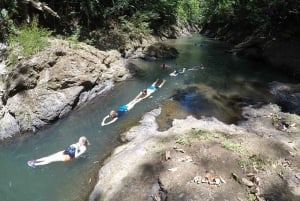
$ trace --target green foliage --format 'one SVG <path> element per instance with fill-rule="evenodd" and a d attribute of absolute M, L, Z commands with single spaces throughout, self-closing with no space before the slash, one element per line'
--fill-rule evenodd
<path fill-rule="evenodd" d="M 247 1 L 241 0 L 222 0 L 218 1 L 214 0 L 199 0 L 199 8 L 200 6 L 199 17 L 201 23 L 224 24 L 231 24 L 235 26 L 237 25 L 239 26 L 242 24 L 250 29 L 264 26 L 265 32 L 274 33 L 279 33 L 283 31 L 287 28 L 298 29 L 299 25 L 300 11 L 300 3 L 296 0 L 284 1 L 286 0 L 251 0 Z M 294 35 L 297 34 L 297 30 Z"/>
<path fill-rule="evenodd" d="M 180 0 L 178 1 L 177 10 L 177 18 L 181 21 L 186 21 L 194 23 L 198 23 L 200 20 L 200 4 L 199 0 Z"/>
<path fill-rule="evenodd" d="M 264 170 L 265 166 L 269 164 L 270 166 L 271 162 L 266 159 L 264 159 L 261 155 L 257 155 L 255 154 L 248 157 L 244 157 L 239 159 L 238 162 L 241 167 L 246 172 L 253 172 L 258 170 L 256 169 Z"/>
<path fill-rule="evenodd" d="M 176 137 L 175 141 L 177 144 L 186 145 L 190 145 L 191 144 L 188 136 L 184 135 L 182 135 L 177 137 Z"/>
<path fill-rule="evenodd" d="M 17 32 L 14 24 L 13 21 L 8 14 L 8 11 L 6 9 L 2 9 L 0 12 L 0 41 L 3 41 L 7 39 L 9 35 L 9 34 Z"/>
<path fill-rule="evenodd" d="M 137 39 L 146 34 L 149 34 L 151 31 L 149 27 L 149 23 L 148 23 L 150 15 L 144 14 L 146 13 L 137 12 L 131 17 L 133 18 L 129 19 L 125 16 L 121 16 L 119 19 L 121 23 L 121 28 L 124 33 L 127 33 L 130 39 Z"/>
<path fill-rule="evenodd" d="M 11 53 L 9 59 L 10 62 L 14 62 L 16 57 L 20 56 L 29 57 L 41 50 L 48 45 L 48 43 L 46 37 L 48 37 L 51 33 L 51 32 L 45 29 L 41 28 L 38 27 L 38 22 L 36 18 L 35 18 L 32 23 L 27 25 L 27 24 L 22 26 L 19 31 L 18 35 L 12 34 L 10 35 L 8 40 L 9 44 L 9 49 Z"/>
<path fill-rule="evenodd" d="M 156 148 L 156 153 L 161 154 L 159 155 L 163 155 L 166 151 L 166 147 L 164 142 L 161 142 L 160 144 L 159 142 L 155 148 Z"/>
<path fill-rule="evenodd" d="M 240 153 L 241 154 L 246 155 L 248 151 L 247 150 L 247 149 L 239 144 L 229 141 L 231 140 L 225 139 L 221 142 L 221 143 L 225 149 L 232 151 L 236 153 Z"/>
<path fill-rule="evenodd" d="M 199 0 L 199 8 L 200 6 L 199 17 L 201 23 L 209 22 L 218 23 L 223 23 L 227 22 L 232 18 L 234 14 L 234 10 L 233 5 L 234 5 L 236 1 L 230 0 L 223 0 L 219 1 L 213 0 Z"/>
<path fill-rule="evenodd" d="M 71 0 L 58 2 L 47 0 L 43 1 L 62 18 L 58 20 L 47 12 L 43 12 L 39 11 L 31 5 L 18 0 L 2 0 L 0 3 L 0 8 L 3 8 L 0 15 L 0 41 L 7 39 L 9 35 L 15 33 L 14 24 L 22 24 L 27 16 L 32 16 L 37 15 L 43 20 L 42 25 L 51 29 L 58 34 L 74 36 L 73 39 L 89 41 L 92 44 L 96 44 L 102 37 L 106 37 L 103 41 L 109 41 L 108 38 L 114 38 L 125 37 L 119 46 L 128 39 L 137 39 L 149 33 L 159 34 L 163 33 L 179 21 L 184 22 L 202 24 L 210 24 L 220 26 L 229 24 L 232 27 L 242 27 L 253 28 L 262 27 L 267 32 L 280 33 L 285 38 L 290 38 L 299 34 L 300 4 L 298 0 L 223 0 L 109 0 L 105 1 L 95 0 Z M 115 32 L 112 36 L 106 36 L 98 33 L 110 33 Z M 23 7 L 28 5 L 28 9 Z M 100 38 L 91 38 L 95 36 Z"/>

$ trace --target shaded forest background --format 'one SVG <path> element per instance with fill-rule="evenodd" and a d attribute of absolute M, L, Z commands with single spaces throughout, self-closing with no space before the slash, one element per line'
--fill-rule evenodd
<path fill-rule="evenodd" d="M 24 29 L 30 30 L 37 28 L 38 33 L 60 37 L 65 37 L 71 39 L 85 42 L 104 50 L 112 48 L 117 48 L 128 40 L 139 40 L 149 34 L 157 36 L 161 36 L 165 31 L 177 24 L 199 26 L 204 32 L 207 30 L 213 30 L 212 36 L 223 35 L 229 30 L 239 33 L 239 37 L 231 37 L 229 42 L 240 42 L 243 37 L 259 30 L 261 37 L 288 40 L 300 35 L 300 2 L 297 0 L 104 0 L 46 0 L 42 1 L 34 0 L 2 0 L 0 3 L 0 42 L 13 43 Z M 45 32 L 39 30 L 47 30 L 47 34 Z"/>

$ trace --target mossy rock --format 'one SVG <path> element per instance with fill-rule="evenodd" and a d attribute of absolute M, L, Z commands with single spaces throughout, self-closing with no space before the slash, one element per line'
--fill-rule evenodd
<path fill-rule="evenodd" d="M 150 46 L 144 50 L 144 54 L 150 57 L 154 57 L 160 59 L 170 59 L 177 58 L 179 54 L 179 53 L 176 48 L 170 46 L 162 43 L 157 43 Z"/>

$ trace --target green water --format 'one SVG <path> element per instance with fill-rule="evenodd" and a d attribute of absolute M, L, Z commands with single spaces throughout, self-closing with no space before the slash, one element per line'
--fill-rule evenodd
<path fill-rule="evenodd" d="M 272 97 L 264 91 L 266 84 L 271 81 L 289 81 L 289 79 L 276 72 L 271 73 L 261 64 L 234 56 L 225 53 L 226 44 L 210 40 L 204 37 L 194 36 L 167 42 L 179 49 L 180 55 L 177 60 L 156 61 L 148 62 L 140 60 L 131 61 L 139 67 L 137 75 L 134 79 L 121 83 L 105 96 L 97 97 L 89 103 L 74 111 L 66 117 L 45 130 L 18 139 L 14 142 L 0 144 L 0 201 L 65 201 L 86 200 L 92 188 L 102 161 L 119 142 L 119 134 L 127 129 L 128 125 L 132 125 L 136 122 L 147 112 L 159 106 L 165 100 L 171 99 L 180 103 L 180 108 L 197 117 L 204 116 L 214 116 L 228 123 L 234 123 L 238 118 L 236 107 L 240 105 L 256 102 L 273 102 Z M 55 163 L 35 168 L 28 168 L 26 160 L 38 158 L 54 153 L 77 141 L 81 135 L 87 136 L 91 143 L 85 156 L 68 163 Z M 154 93 L 152 97 L 138 104 L 129 112 L 112 125 L 101 127 L 100 123 L 110 110 L 127 103 L 142 89 L 150 85 L 156 78 L 167 79 L 165 86 Z M 179 69 L 183 67 L 189 68 L 204 63 L 205 70 L 190 71 L 173 78 L 168 75 L 175 67 Z M 160 65 L 164 62 L 173 67 L 169 70 L 161 70 Z M 197 47 L 195 43 L 202 45 Z"/>

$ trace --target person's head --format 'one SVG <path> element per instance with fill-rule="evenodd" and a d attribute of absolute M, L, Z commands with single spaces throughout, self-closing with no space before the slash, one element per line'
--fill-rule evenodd
<path fill-rule="evenodd" d="M 117 116 L 117 114 L 115 110 L 111 110 L 110 114 L 108 115 L 112 118 L 113 118 Z"/>
<path fill-rule="evenodd" d="M 143 89 L 142 93 L 145 95 L 147 94 L 147 89 Z"/>
<path fill-rule="evenodd" d="M 85 136 L 81 136 L 79 139 L 79 143 L 82 145 L 86 146 L 90 144 L 88 140 Z"/>

